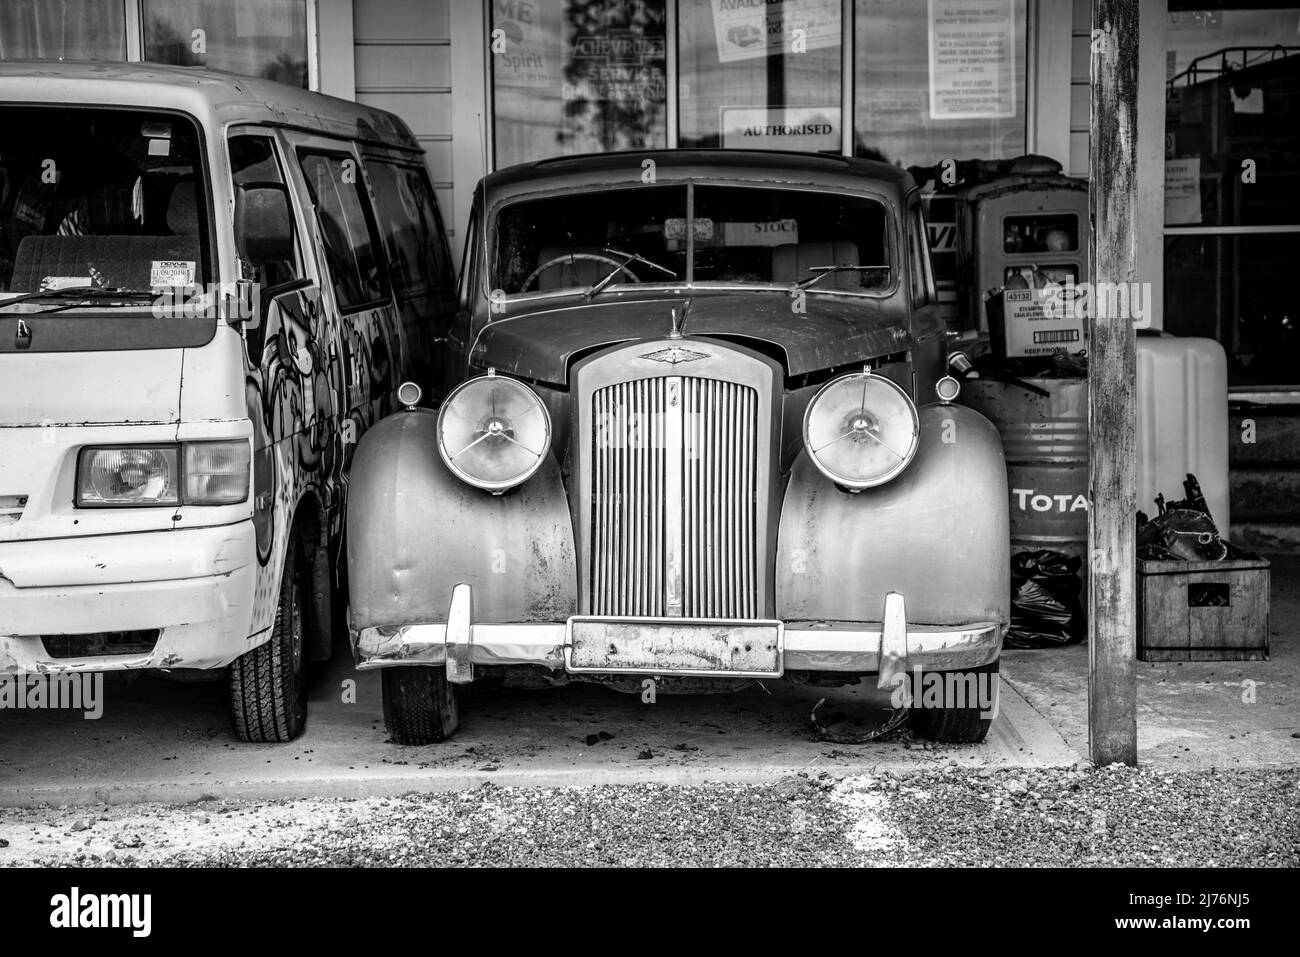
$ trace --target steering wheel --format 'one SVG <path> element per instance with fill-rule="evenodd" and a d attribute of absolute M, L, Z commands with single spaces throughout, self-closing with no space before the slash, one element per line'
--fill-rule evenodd
<path fill-rule="evenodd" d="M 586 253 L 569 253 L 554 257 L 540 265 L 529 274 L 520 287 L 520 292 L 528 290 L 544 271 L 553 267 L 579 260 L 587 260 L 601 262 L 617 267 L 633 282 L 639 282 L 639 278 L 631 270 L 628 264 L 604 254 Z"/>

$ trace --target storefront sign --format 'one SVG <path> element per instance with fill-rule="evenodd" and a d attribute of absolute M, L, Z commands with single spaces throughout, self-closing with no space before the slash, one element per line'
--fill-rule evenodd
<path fill-rule="evenodd" d="M 763 57 L 779 52 L 796 54 L 810 50 L 838 46 L 840 42 L 840 0 L 711 0 L 719 62 L 726 63 Z"/>
<path fill-rule="evenodd" d="M 721 113 L 722 146 L 729 148 L 805 151 L 840 150 L 840 107 L 794 107 L 779 109 L 744 107 L 722 107 Z"/>
<path fill-rule="evenodd" d="M 1197 224 L 1202 223 L 1200 185 L 1200 161 L 1198 157 L 1165 160 L 1165 225 Z"/>
<path fill-rule="evenodd" d="M 1014 117 L 1016 112 L 1013 0 L 929 0 L 929 40 L 930 118 L 935 119 L 969 119 Z"/>

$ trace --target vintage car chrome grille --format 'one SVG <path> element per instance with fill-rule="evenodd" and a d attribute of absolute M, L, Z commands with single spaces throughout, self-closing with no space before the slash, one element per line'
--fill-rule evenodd
<path fill-rule="evenodd" d="M 715 379 L 669 376 L 619 383 L 596 390 L 592 396 L 591 613 L 605 615 L 752 618 L 759 614 L 758 480 L 758 394 L 753 388 Z"/>

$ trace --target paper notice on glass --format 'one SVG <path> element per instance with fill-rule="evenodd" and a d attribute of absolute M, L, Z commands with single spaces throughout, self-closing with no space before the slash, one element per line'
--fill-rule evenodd
<path fill-rule="evenodd" d="M 1200 162 L 1199 157 L 1167 159 L 1165 163 L 1165 225 L 1198 224 L 1202 222 L 1200 186 Z"/>
<path fill-rule="evenodd" d="M 797 54 L 811 50 L 838 46 L 841 38 L 841 0 L 711 0 L 719 63 L 726 63 L 763 57 L 776 53 Z"/>
<path fill-rule="evenodd" d="M 935 119 L 969 119 L 1014 117 L 1016 112 L 1014 26 L 1012 0 L 929 0 L 929 42 L 930 118 Z"/>
<path fill-rule="evenodd" d="M 781 109 L 771 109 L 760 107 L 721 107 L 720 113 L 723 147 L 730 148 L 800 151 L 809 152 L 839 150 L 841 143 L 840 107 L 792 107 Z"/>

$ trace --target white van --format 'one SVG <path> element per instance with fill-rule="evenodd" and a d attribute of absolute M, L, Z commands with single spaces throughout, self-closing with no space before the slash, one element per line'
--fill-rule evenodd
<path fill-rule="evenodd" d="M 343 604 L 343 524 L 348 469 L 358 436 L 397 405 L 396 390 L 407 379 L 435 392 L 435 349 L 454 312 L 454 284 L 445 237 L 420 146 L 403 122 L 389 113 L 278 84 L 179 67 L 48 63 L 0 63 L 0 675 L 141 669 L 181 673 L 228 669 L 234 732 L 246 741 L 289 741 L 306 719 L 306 661 L 327 657 Z"/>

